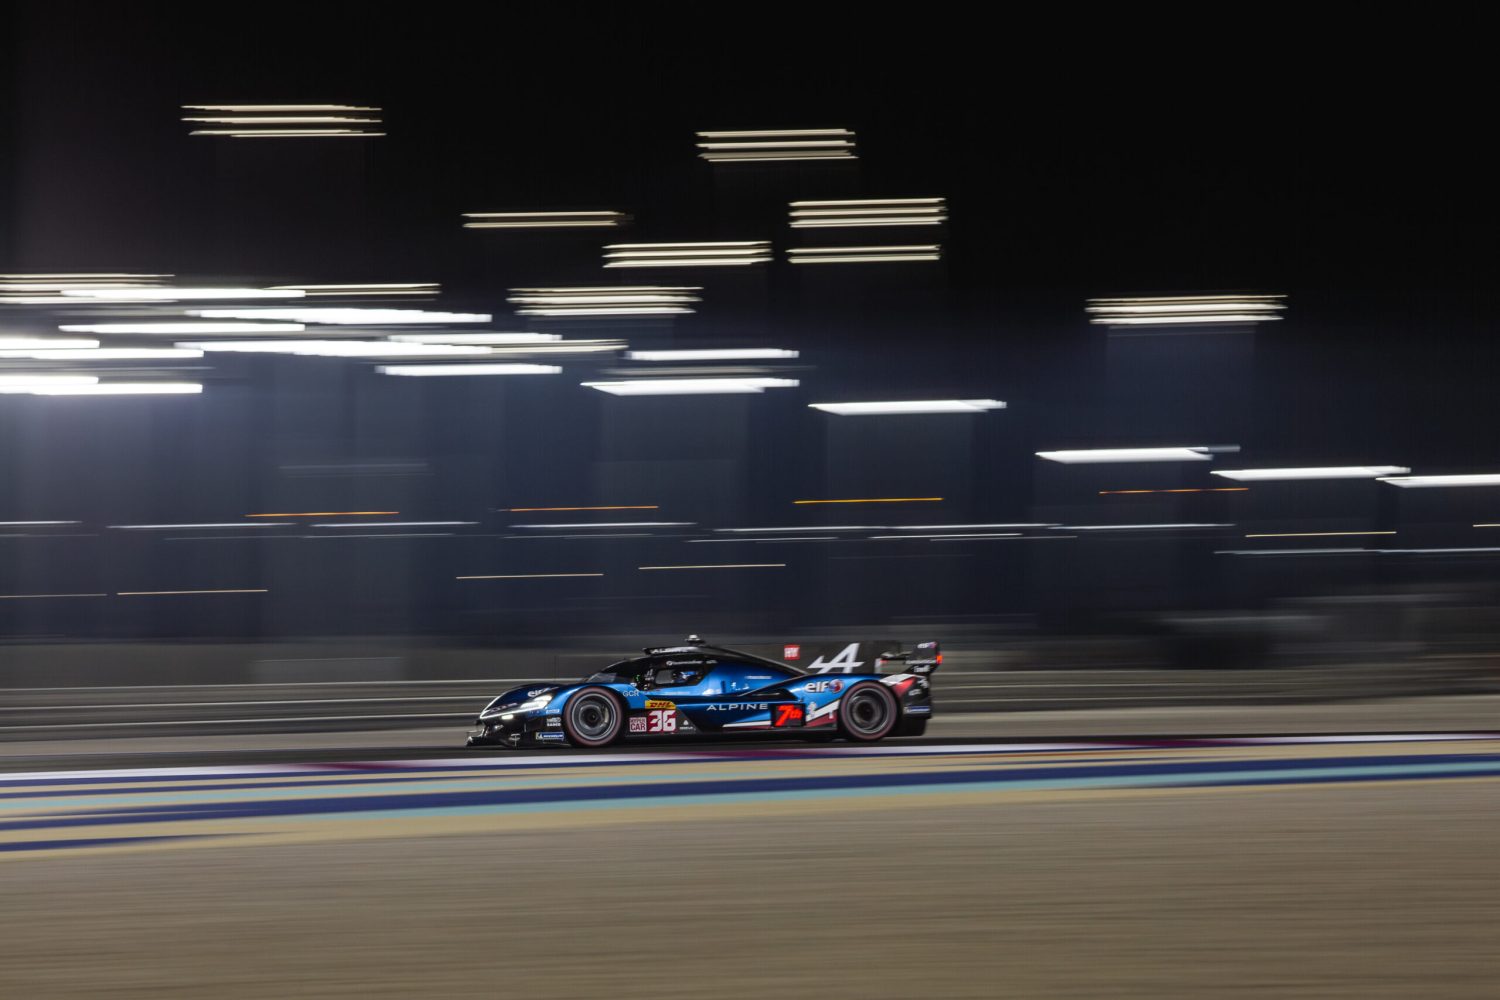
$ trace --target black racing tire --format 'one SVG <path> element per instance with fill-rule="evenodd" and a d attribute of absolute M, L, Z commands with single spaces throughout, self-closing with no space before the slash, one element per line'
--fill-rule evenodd
<path fill-rule="evenodd" d="M 895 737 L 919 737 L 924 735 L 929 721 L 926 716 L 916 717 L 904 716 L 891 735 Z"/>
<path fill-rule="evenodd" d="M 838 730 L 843 737 L 853 742 L 875 742 L 891 734 L 899 720 L 899 710 L 895 698 L 884 685 L 873 681 L 864 681 L 855 684 L 843 694 L 838 711 Z"/>
<path fill-rule="evenodd" d="M 626 710 L 620 699 L 607 689 L 599 687 L 587 687 L 576 692 L 569 698 L 562 717 L 564 732 L 571 744 L 578 747 L 593 748 L 608 746 L 621 738 L 625 729 Z"/>

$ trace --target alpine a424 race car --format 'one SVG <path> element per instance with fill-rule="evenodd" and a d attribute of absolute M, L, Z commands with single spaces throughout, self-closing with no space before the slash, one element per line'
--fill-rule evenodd
<path fill-rule="evenodd" d="M 825 664 L 821 656 L 805 671 L 787 663 L 742 651 L 711 645 L 692 635 L 684 645 L 644 649 L 641 657 L 622 660 L 574 684 L 519 686 L 498 696 L 481 711 L 467 745 L 511 747 L 562 744 L 588 748 L 603 747 L 629 737 L 665 737 L 770 733 L 819 739 L 838 738 L 870 743 L 890 736 L 922 736 L 932 711 L 930 675 L 942 664 L 938 642 L 923 642 L 906 652 L 894 651 L 875 656 L 875 671 L 854 673 L 864 662 L 856 659 L 857 644 L 851 644 Z M 881 674 L 879 666 L 892 661 L 904 664 L 903 673 Z M 798 655 L 801 647 L 786 646 L 786 657 Z"/>

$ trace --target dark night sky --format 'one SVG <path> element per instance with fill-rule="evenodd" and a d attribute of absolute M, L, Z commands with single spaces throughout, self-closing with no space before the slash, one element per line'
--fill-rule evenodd
<path fill-rule="evenodd" d="M 946 196 L 951 211 L 942 264 L 899 277 L 804 275 L 781 263 L 753 276 L 713 275 L 704 308 L 679 337 L 801 347 L 831 398 L 994 395 L 1012 404 L 974 443 L 976 506 L 1017 516 L 1046 499 L 1033 491 L 1034 448 L 1234 440 L 1247 445 L 1246 465 L 1404 462 L 1427 472 L 1489 470 L 1500 464 L 1493 325 L 1481 302 L 1479 233 L 1494 217 L 1478 138 L 1489 115 L 1474 5 L 1289 5 L 997 8 L 986 18 L 956 8 L 831 15 L 814 8 L 277 4 L 203 5 L 16 3 L 0 42 L 0 265 L 15 270 L 128 270 L 261 281 L 442 281 L 451 305 L 500 310 L 506 287 L 602 282 L 597 235 L 538 235 L 521 243 L 459 228 L 461 211 L 608 208 L 634 213 L 633 241 L 771 238 L 784 248 L 788 198 Z M 1289 320 L 1262 328 L 1251 346 L 1192 337 L 1119 344 L 1082 320 L 1086 295 L 1276 291 L 1290 295 Z M 191 139 L 177 106 L 213 102 L 339 102 L 382 106 L 389 136 L 366 143 Z M 857 163 L 715 169 L 694 158 L 695 129 L 831 127 L 858 132 Z M 803 414 L 758 409 L 747 468 L 823 468 L 822 442 L 798 441 Z M 478 402 L 427 398 L 413 452 L 443 448 L 445 428 Z M 603 457 L 631 454 L 629 441 L 576 425 Z M 829 439 L 828 453 L 878 454 L 876 443 Z M 748 513 L 786 498 L 759 484 Z M 87 431 L 56 418 L 59 439 Z"/>

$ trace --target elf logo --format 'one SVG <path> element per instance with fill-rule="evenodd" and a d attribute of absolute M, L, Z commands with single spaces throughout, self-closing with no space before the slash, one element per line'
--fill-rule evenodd
<path fill-rule="evenodd" d="M 821 656 L 808 665 L 807 669 L 811 672 L 820 674 L 835 673 L 842 673 L 847 674 L 856 672 L 857 668 L 862 667 L 865 662 L 856 659 L 860 644 L 856 642 L 847 645 L 831 659 L 826 660 Z"/>
<path fill-rule="evenodd" d="M 843 687 L 843 681 L 836 679 L 817 681 L 810 682 L 806 685 L 805 690 L 810 693 L 825 693 L 829 692 L 836 693 L 841 691 Z"/>

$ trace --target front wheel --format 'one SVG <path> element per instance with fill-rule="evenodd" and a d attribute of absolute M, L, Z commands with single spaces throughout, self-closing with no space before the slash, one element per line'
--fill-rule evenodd
<path fill-rule="evenodd" d="M 895 698 L 884 685 L 871 681 L 857 683 L 844 694 L 839 709 L 838 731 L 847 739 L 856 742 L 874 742 L 888 736 L 898 721 L 898 711 Z"/>
<path fill-rule="evenodd" d="M 604 688 L 585 688 L 571 697 L 563 714 L 563 728 L 569 742 L 576 746 L 593 748 L 606 746 L 618 740 L 622 734 L 624 726 L 624 713 L 620 701 Z"/>

